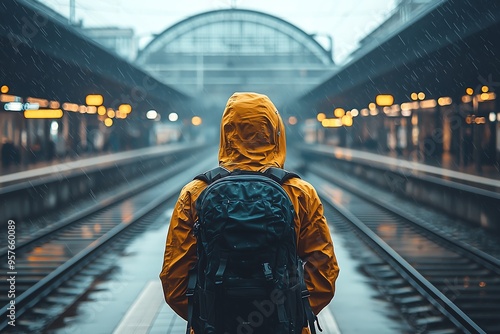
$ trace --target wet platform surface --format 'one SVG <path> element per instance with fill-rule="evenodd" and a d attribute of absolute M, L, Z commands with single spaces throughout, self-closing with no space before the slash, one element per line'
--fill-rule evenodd
<path fill-rule="evenodd" d="M 114 265 L 112 270 L 95 284 L 93 289 L 57 324 L 57 328 L 53 328 L 47 332 L 55 334 L 72 333 L 118 334 L 133 333 L 160 333 L 185 334 L 186 322 L 174 313 L 164 301 L 160 281 L 158 277 L 162 264 L 165 240 L 171 208 L 150 229 L 139 236 L 127 246 L 124 252 L 112 260 Z M 336 295 L 333 300 L 318 316 L 324 333 L 402 333 L 405 326 L 400 320 L 394 318 L 394 311 L 388 303 L 381 299 L 376 290 L 371 284 L 370 279 L 359 270 L 360 260 L 352 257 L 352 250 L 345 244 L 349 242 L 341 239 L 335 233 L 335 227 L 331 228 L 336 253 L 341 270 L 337 285 Z"/>
<path fill-rule="evenodd" d="M 462 178 L 466 177 L 481 183 L 485 181 L 485 179 L 500 180 L 500 164 L 484 164 L 478 169 L 476 165 L 472 164 L 465 165 L 456 162 L 457 158 L 449 153 L 443 153 L 439 158 L 431 159 L 424 161 L 403 155 L 399 155 L 394 152 L 378 152 L 346 148 L 323 144 L 317 144 L 314 146 L 335 152 L 340 157 L 356 158 L 370 162 L 383 160 L 387 163 L 396 165 L 400 167 L 413 167 L 422 172 L 426 172 L 432 174 L 439 174 L 448 177 Z M 117 160 L 137 155 L 137 152 L 152 152 L 159 151 L 168 146 L 154 146 L 137 150 L 112 153 L 104 152 L 60 159 L 55 159 L 51 161 L 43 161 L 31 164 L 11 166 L 8 168 L 3 168 L 0 164 L 0 184 L 20 180 L 26 177 L 50 175 L 52 173 L 59 173 L 74 168 L 89 166 L 111 160 Z"/>

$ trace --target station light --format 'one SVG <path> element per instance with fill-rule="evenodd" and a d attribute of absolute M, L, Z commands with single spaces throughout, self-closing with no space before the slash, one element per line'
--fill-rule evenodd
<path fill-rule="evenodd" d="M 351 116 L 353 117 L 357 117 L 359 115 L 359 111 L 356 109 L 352 109 L 351 112 Z"/>
<path fill-rule="evenodd" d="M 193 116 L 191 121 L 194 126 L 198 126 L 202 124 L 202 120 L 201 117 L 197 116 Z"/>
<path fill-rule="evenodd" d="M 469 87 L 470 88 L 466 88 L 466 94 L 468 95 L 472 95 L 474 94 L 474 90 L 473 89 Z"/>
<path fill-rule="evenodd" d="M 496 98 L 496 94 L 493 92 L 489 92 L 487 93 L 483 93 L 479 95 L 479 102 L 495 100 Z"/>
<path fill-rule="evenodd" d="M 414 100 L 418 100 L 418 94 L 414 92 L 412 93 L 411 94 L 411 99 Z"/>
<path fill-rule="evenodd" d="M 494 122 L 496 119 L 496 114 L 494 112 L 490 112 L 489 115 L 489 120 L 490 122 Z"/>
<path fill-rule="evenodd" d="M 123 113 L 118 110 L 118 111 L 115 112 L 115 118 L 120 119 L 125 119 L 127 118 L 127 114 L 125 113 Z M 112 108 L 108 109 L 108 111 L 113 109 L 110 109 Z"/>
<path fill-rule="evenodd" d="M 479 125 L 480 124 L 486 124 L 486 120 L 485 117 L 476 117 L 473 119 L 475 124 Z"/>
<path fill-rule="evenodd" d="M 338 118 L 340 118 L 344 116 L 345 114 L 345 110 L 342 108 L 336 108 L 334 111 L 334 116 Z"/>
<path fill-rule="evenodd" d="M 105 126 L 107 127 L 111 127 L 113 124 L 113 120 L 110 118 L 106 118 L 104 121 Z"/>
<path fill-rule="evenodd" d="M 7 94 L 9 91 L 9 87 L 6 85 L 2 85 L 0 89 L 0 92 L 3 94 Z"/>
<path fill-rule="evenodd" d="M 77 112 L 79 109 L 79 105 L 74 103 L 65 102 L 62 106 L 62 109 L 66 111 Z"/>
<path fill-rule="evenodd" d="M 108 118 L 115 118 L 116 114 L 114 110 L 113 109 L 109 109 L 108 108 L 107 113 Z"/>
<path fill-rule="evenodd" d="M 377 108 L 375 102 L 374 104 L 373 102 L 368 105 L 369 113 L 371 116 L 375 116 L 378 115 L 379 112 Z"/>
<path fill-rule="evenodd" d="M 122 113 L 128 114 L 129 113 L 132 111 L 132 108 L 130 104 L 121 104 L 118 108 L 118 110 Z"/>
<path fill-rule="evenodd" d="M 21 102 L 9 102 L 4 105 L 4 110 L 7 111 L 22 111 L 23 109 L 23 103 Z"/>
<path fill-rule="evenodd" d="M 388 94 L 381 94 L 376 96 L 376 104 L 379 106 L 391 106 L 394 102 L 394 98 L 392 95 Z"/>
<path fill-rule="evenodd" d="M 405 117 L 407 117 L 411 116 L 412 111 L 410 110 L 412 109 L 402 109 L 401 111 L 401 115 Z"/>
<path fill-rule="evenodd" d="M 62 118 L 63 114 L 63 113 L 62 109 L 40 109 L 36 110 L 25 110 L 24 113 L 24 117 L 27 119 L 53 119 Z"/>
<path fill-rule="evenodd" d="M 297 123 L 297 118 L 294 116 L 290 116 L 288 119 L 288 123 L 291 125 L 296 125 Z"/>
<path fill-rule="evenodd" d="M 147 110 L 146 117 L 148 119 L 153 120 L 157 118 L 158 114 L 156 110 L 149 110 L 148 112 Z"/>
<path fill-rule="evenodd" d="M 325 119 L 326 119 L 326 115 L 323 113 L 318 113 L 316 118 L 317 118 L 318 121 L 321 122 Z"/>
<path fill-rule="evenodd" d="M 438 100 L 438 104 L 441 106 L 447 106 L 452 104 L 452 99 L 449 97 L 440 97 Z"/>
<path fill-rule="evenodd" d="M 436 104 L 436 100 L 432 99 L 430 100 L 425 100 L 420 102 L 420 107 L 423 109 L 428 109 L 436 107 L 437 103 Z"/>
<path fill-rule="evenodd" d="M 102 115 L 101 116 L 106 114 L 106 112 L 107 112 L 105 107 L 103 106 L 99 106 L 97 109 L 97 111 L 98 115 Z M 110 109 L 112 110 L 111 107 Z"/>
<path fill-rule="evenodd" d="M 40 107 L 44 108 L 49 107 L 49 101 L 46 99 L 32 97 L 28 97 L 26 100 L 27 102 L 32 103 L 38 103 Z"/>
<path fill-rule="evenodd" d="M 23 108 L 25 110 L 38 110 L 40 106 L 39 105 L 38 103 L 30 103 L 26 102 L 28 103 L 24 103 Z"/>
<path fill-rule="evenodd" d="M 179 118 L 177 113 L 173 112 L 171 113 L 170 113 L 168 117 L 169 121 L 174 122 L 178 120 L 178 118 Z"/>
<path fill-rule="evenodd" d="M 94 114 L 98 111 L 97 110 L 96 106 L 88 106 L 87 109 L 86 113 L 87 112 L 89 114 Z"/>
<path fill-rule="evenodd" d="M 421 92 L 419 92 L 418 95 L 418 99 L 420 100 L 424 100 L 426 96 L 425 93 Z"/>
<path fill-rule="evenodd" d="M 482 86 L 481 90 L 483 93 L 487 93 L 489 89 L 488 86 Z"/>
<path fill-rule="evenodd" d="M 56 136 L 58 132 L 59 126 L 58 122 L 56 121 L 52 121 L 50 127 L 50 133 L 52 136 Z"/>
<path fill-rule="evenodd" d="M 418 109 L 419 109 L 420 105 L 421 104 L 417 101 L 413 101 L 415 102 L 410 102 L 409 104 L 409 108 L 413 110 Z"/>
<path fill-rule="evenodd" d="M 321 121 L 323 127 L 341 127 L 342 125 L 342 120 L 339 118 L 326 118 Z"/>
<path fill-rule="evenodd" d="M 60 103 L 57 101 L 50 101 L 49 104 L 49 108 L 54 109 L 59 109 L 60 107 Z"/>
<path fill-rule="evenodd" d="M 86 104 L 90 106 L 99 106 L 103 104 L 103 96 L 98 94 L 91 94 L 86 96 Z"/>
<path fill-rule="evenodd" d="M 0 97 L 0 102 L 5 102 L 3 103 L 12 102 L 21 102 L 21 98 L 17 96 L 13 95 L 5 94 L 1 94 Z"/>
<path fill-rule="evenodd" d="M 353 121 L 352 117 L 348 116 L 349 115 L 344 115 L 341 119 L 342 125 L 349 127 L 353 125 Z"/>
<path fill-rule="evenodd" d="M 413 114 L 411 120 L 411 124 L 415 126 L 419 125 L 418 124 L 418 116 L 415 114 Z M 415 128 L 416 132 L 418 132 L 418 128 Z"/>
<path fill-rule="evenodd" d="M 465 103 L 470 103 L 472 100 L 472 96 L 468 95 L 464 95 L 463 97 L 462 95 L 462 102 Z"/>

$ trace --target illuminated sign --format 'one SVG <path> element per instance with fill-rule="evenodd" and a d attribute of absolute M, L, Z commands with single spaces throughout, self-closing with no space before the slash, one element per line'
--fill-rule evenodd
<path fill-rule="evenodd" d="M 9 111 L 22 111 L 23 109 L 23 103 L 19 102 L 9 102 L 4 104 L 4 110 Z"/>
<path fill-rule="evenodd" d="M 24 113 L 24 117 L 28 119 L 51 119 L 62 118 L 64 112 L 60 109 L 40 109 L 38 110 L 25 110 Z"/>
<path fill-rule="evenodd" d="M 87 95 L 86 98 L 86 104 L 90 106 L 99 106 L 103 104 L 103 96 L 101 95 L 94 94 L 92 95 Z"/>
<path fill-rule="evenodd" d="M 21 102 L 21 98 L 17 96 L 13 95 L 5 94 L 0 94 L 0 102 Z"/>
<path fill-rule="evenodd" d="M 121 104 L 118 109 L 121 113 L 125 113 L 127 114 L 131 112 L 132 110 L 132 109 L 131 105 L 127 104 Z"/>
<path fill-rule="evenodd" d="M 342 125 L 342 119 L 340 118 L 330 118 L 328 119 L 323 119 L 322 122 L 321 121 L 323 127 L 341 127 Z"/>
<path fill-rule="evenodd" d="M 379 106 L 391 106 L 394 102 L 394 97 L 391 95 L 385 94 L 381 94 L 383 95 L 377 95 L 376 98 L 376 104 Z"/>
<path fill-rule="evenodd" d="M 20 112 L 18 111 L 29 110 L 35 110 L 39 109 L 39 104 L 35 103 L 31 103 L 13 102 L 7 102 L 9 103 L 5 103 L 4 108 L 5 111 Z"/>

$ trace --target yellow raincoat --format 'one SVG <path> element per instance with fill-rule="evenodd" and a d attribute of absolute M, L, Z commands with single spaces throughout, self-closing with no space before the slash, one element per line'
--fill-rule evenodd
<path fill-rule="evenodd" d="M 271 166 L 283 168 L 286 156 L 286 142 L 284 125 L 276 108 L 267 96 L 254 93 L 235 93 L 229 99 L 222 117 L 219 154 L 219 165 L 229 170 L 236 169 L 258 171 Z M 295 223 L 297 234 L 298 254 L 306 263 L 305 279 L 310 295 L 310 302 L 314 313 L 318 314 L 332 299 L 335 291 L 335 284 L 339 271 L 329 230 L 323 211 L 322 205 L 314 188 L 306 181 L 295 177 L 286 181 L 283 187 L 290 197 L 295 209 Z M 163 265 L 160 277 L 162 282 L 165 299 L 172 309 L 183 318 L 187 319 L 187 301 L 186 292 L 189 269 L 196 263 L 196 240 L 191 228 L 198 217 L 195 208 L 195 201 L 207 185 L 202 180 L 193 180 L 182 189 L 172 215 L 166 242 Z M 309 333 L 308 329 L 304 328 L 303 333 Z"/>

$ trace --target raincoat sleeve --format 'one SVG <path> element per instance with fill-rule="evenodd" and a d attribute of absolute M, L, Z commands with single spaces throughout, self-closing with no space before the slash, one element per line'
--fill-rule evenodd
<path fill-rule="evenodd" d="M 194 209 L 195 201 L 203 187 L 204 183 L 196 180 L 191 182 L 182 189 L 172 214 L 166 240 L 163 265 L 160 275 L 165 299 L 168 305 L 180 316 L 184 319 L 187 319 L 187 298 L 185 295 L 187 287 L 188 276 L 188 272 L 196 262 L 196 240 L 192 229 L 197 216 Z"/>
<path fill-rule="evenodd" d="M 314 313 L 317 314 L 330 302 L 334 295 L 335 291 L 335 282 L 339 273 L 339 269 L 334 250 L 333 244 L 327 222 L 324 216 L 323 207 L 315 189 L 311 185 L 302 180 L 303 196 L 298 196 L 299 200 L 298 207 L 299 230 L 298 235 L 298 254 L 305 262 L 305 278 L 306 284 L 310 293 L 310 302 Z"/>

